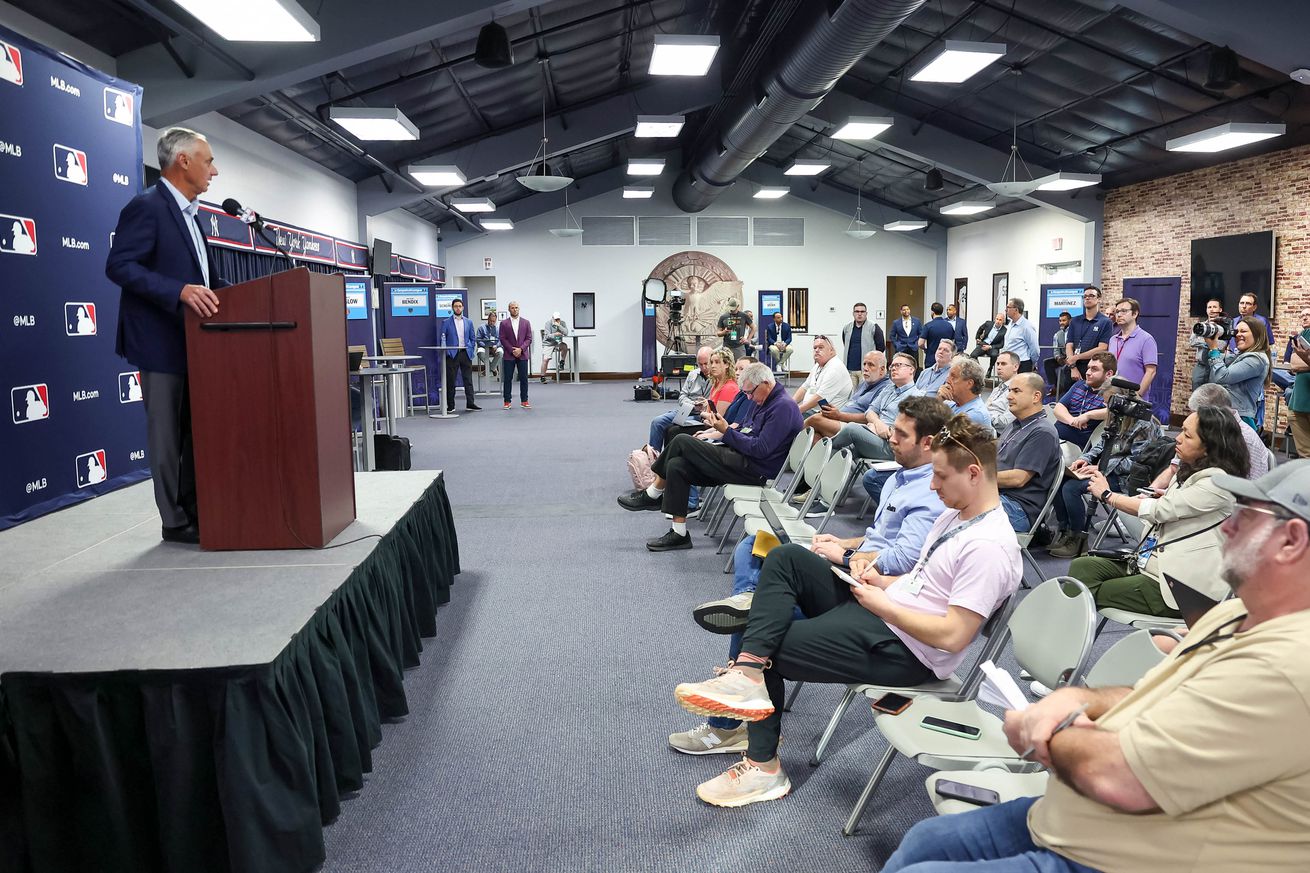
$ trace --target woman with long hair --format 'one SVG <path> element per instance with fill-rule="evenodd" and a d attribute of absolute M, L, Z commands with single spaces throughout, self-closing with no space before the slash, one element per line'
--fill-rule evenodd
<path fill-rule="evenodd" d="M 1232 512 L 1233 495 L 1213 484 L 1212 476 L 1223 473 L 1246 478 L 1251 460 L 1237 420 L 1227 408 L 1203 407 L 1188 416 L 1176 440 L 1179 468 L 1174 480 L 1160 497 L 1138 497 L 1113 492 L 1099 469 L 1090 477 L 1088 493 L 1113 510 L 1137 516 L 1147 523 L 1146 533 L 1129 559 L 1090 556 L 1074 559 L 1068 574 L 1084 583 L 1093 592 L 1098 609 L 1108 607 L 1161 616 L 1179 617 L 1178 607 L 1164 579 L 1166 574 L 1215 601 L 1225 598 L 1230 590 L 1220 575 L 1222 541 L 1218 527 Z"/>
<path fill-rule="evenodd" d="M 1206 340 L 1210 350 L 1206 352 L 1204 382 L 1224 385 L 1229 391 L 1235 408 L 1241 418 L 1254 428 L 1258 411 L 1262 403 L 1266 388 L 1272 377 L 1272 356 L 1264 324 L 1258 319 L 1247 316 L 1234 321 L 1234 337 L 1237 353 L 1225 353 L 1221 348 L 1223 341 L 1218 339 Z"/>

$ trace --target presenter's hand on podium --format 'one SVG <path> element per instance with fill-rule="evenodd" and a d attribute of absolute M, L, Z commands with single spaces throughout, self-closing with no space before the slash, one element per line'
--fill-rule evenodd
<path fill-rule="evenodd" d="M 212 290 L 202 285 L 189 284 L 182 287 L 180 294 L 180 301 L 202 317 L 209 317 L 216 314 L 219 308 L 219 298 Z"/>

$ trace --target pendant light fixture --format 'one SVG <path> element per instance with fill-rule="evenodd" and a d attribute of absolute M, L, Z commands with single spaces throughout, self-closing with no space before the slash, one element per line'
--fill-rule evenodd
<path fill-rule="evenodd" d="M 548 142 L 546 123 L 546 88 L 543 83 L 542 136 L 539 147 L 524 175 L 518 177 L 518 183 L 535 192 L 542 193 L 558 191 L 571 185 L 575 181 L 572 177 L 552 173 L 546 160 L 546 153 Z M 549 59 L 543 59 L 541 63 L 549 63 Z"/>
<path fill-rule="evenodd" d="M 580 236 L 584 232 L 576 218 L 572 214 L 568 204 L 568 189 L 566 185 L 564 189 L 564 207 L 565 219 L 564 226 L 559 228 L 552 228 L 548 230 L 554 236 L 562 238 L 568 238 Z"/>
<path fill-rule="evenodd" d="M 877 231 L 873 226 L 863 220 L 861 200 L 862 180 L 862 171 L 863 157 L 857 160 L 857 206 L 851 221 L 844 233 L 851 238 L 859 240 L 867 239 L 875 235 Z"/>

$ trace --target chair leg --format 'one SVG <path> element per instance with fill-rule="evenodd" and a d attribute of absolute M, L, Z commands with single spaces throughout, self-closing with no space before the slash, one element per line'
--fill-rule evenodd
<path fill-rule="evenodd" d="M 806 683 L 803 681 L 798 681 L 793 683 L 792 690 L 785 700 L 783 710 L 785 712 L 790 712 L 797 697 Z"/>
<path fill-rule="evenodd" d="M 821 763 L 827 748 L 838 726 L 850 704 L 857 692 L 857 685 L 848 685 L 841 701 L 830 718 L 811 758 L 810 765 L 815 768 Z"/>
<path fill-rule="evenodd" d="M 726 528 L 716 550 L 716 554 L 722 554 L 725 545 L 736 525 L 737 519 L 735 512 L 728 521 Z"/>
<path fill-rule="evenodd" d="M 856 518 L 862 520 L 867 514 L 872 503 L 872 496 L 867 494 L 865 500 Z"/>
<path fill-rule="evenodd" d="M 736 549 L 734 548 L 729 554 L 728 560 L 725 564 L 723 571 L 724 574 L 731 574 L 735 568 L 735 553 Z"/>
<path fill-rule="evenodd" d="M 717 535 L 719 526 L 725 514 L 731 512 L 731 502 L 725 498 L 720 503 L 715 509 L 714 515 L 707 525 L 705 534 L 711 538 Z"/>
<path fill-rule="evenodd" d="M 851 836 L 856 832 L 859 822 L 885 774 L 893 761 L 897 753 L 895 748 L 889 746 L 887 751 L 877 765 L 844 826 L 842 832 L 844 836 Z"/>

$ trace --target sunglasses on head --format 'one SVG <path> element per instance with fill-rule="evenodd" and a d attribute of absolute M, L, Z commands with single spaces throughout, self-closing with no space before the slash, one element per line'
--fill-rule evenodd
<path fill-rule="evenodd" d="M 942 428 L 937 437 L 937 442 L 939 446 L 944 446 L 945 442 L 949 440 L 968 452 L 980 468 L 983 466 L 981 461 L 974 451 L 960 439 L 954 432 L 952 427 L 952 423 L 948 421 L 946 425 Z"/>

